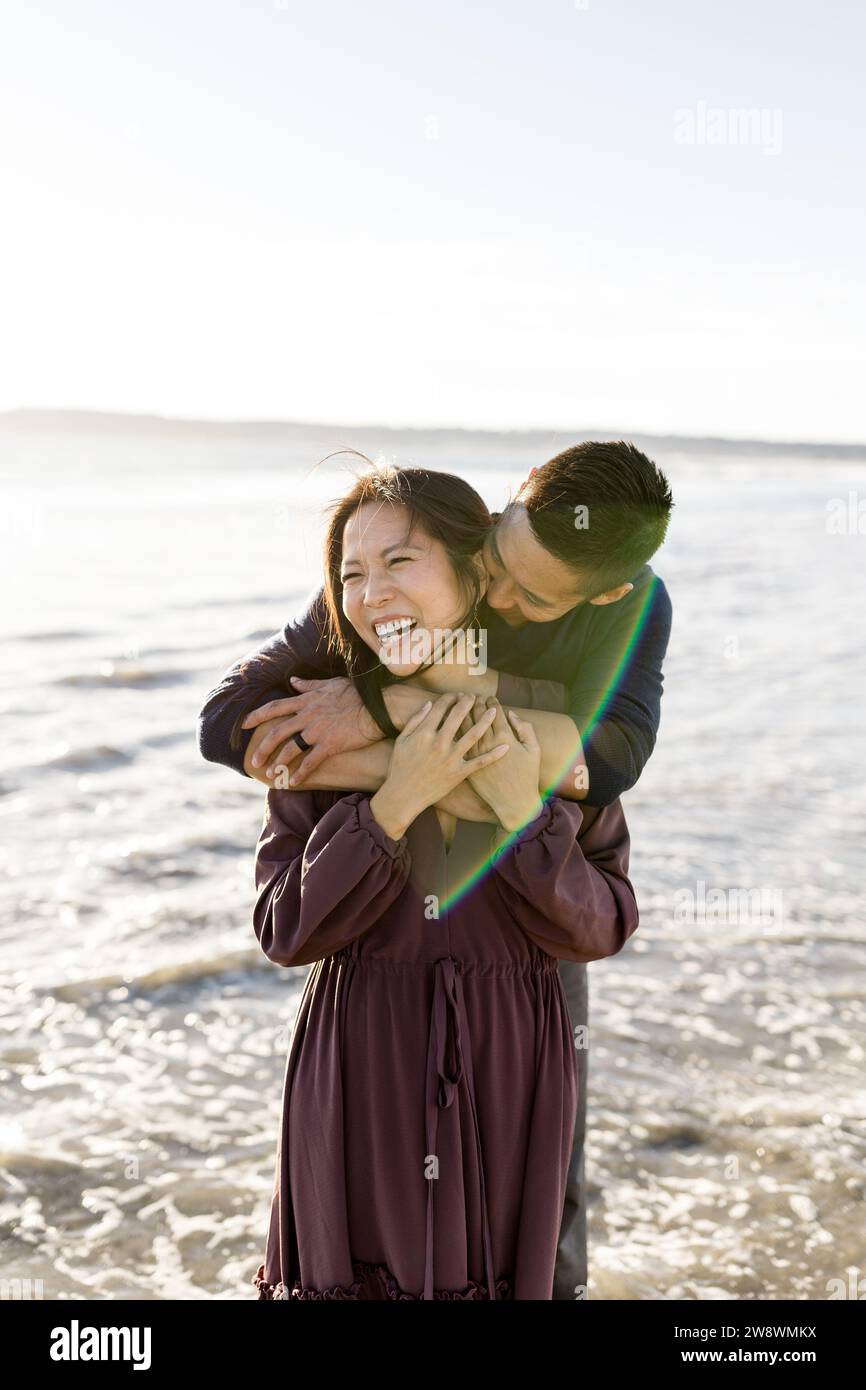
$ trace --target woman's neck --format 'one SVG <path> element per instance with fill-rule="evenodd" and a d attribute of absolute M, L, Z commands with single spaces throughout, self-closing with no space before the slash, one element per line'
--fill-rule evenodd
<path fill-rule="evenodd" d="M 456 833 L 457 817 L 451 813 L 439 810 L 436 806 L 436 812 L 446 847 L 450 846 Z"/>

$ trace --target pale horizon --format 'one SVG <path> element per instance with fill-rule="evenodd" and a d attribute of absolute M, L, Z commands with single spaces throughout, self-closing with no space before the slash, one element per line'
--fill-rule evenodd
<path fill-rule="evenodd" d="M 598 425 L 578 427 L 531 425 L 503 429 L 486 425 L 468 426 L 445 421 L 436 424 L 398 423 L 380 421 L 291 419 L 276 417 L 235 417 L 166 415 L 154 412 L 111 411 L 82 407 L 34 406 L 0 410 L 0 427 L 42 428 L 53 425 L 107 428 L 113 425 L 170 430 L 178 426 L 185 432 L 220 430 L 250 431 L 269 430 L 332 432 L 340 430 L 405 434 L 465 434 L 495 437 L 514 436 L 562 440 L 562 447 L 590 439 L 608 440 L 613 439 L 656 441 L 672 444 L 717 446 L 746 450 L 753 447 L 770 450 L 847 451 L 866 452 L 866 440 L 789 439 L 707 434 L 676 434 Z"/>

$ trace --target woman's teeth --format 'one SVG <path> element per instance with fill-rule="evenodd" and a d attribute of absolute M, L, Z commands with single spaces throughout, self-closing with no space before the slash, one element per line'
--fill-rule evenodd
<path fill-rule="evenodd" d="M 374 629 L 378 637 L 382 638 L 397 634 L 397 633 L 410 630 L 415 624 L 415 620 L 407 618 L 405 619 L 394 620 L 380 624 L 374 624 Z"/>

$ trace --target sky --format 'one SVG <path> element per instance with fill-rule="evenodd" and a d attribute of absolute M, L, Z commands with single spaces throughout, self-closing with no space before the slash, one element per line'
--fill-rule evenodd
<path fill-rule="evenodd" d="M 725 0 L 504 0 L 500 3 L 316 0 L 80 0 L 74 5 L 31 0 L 6 13 L 0 45 L 0 117 L 4 129 L 0 274 L 0 408 L 79 408 L 190 417 L 494 428 L 604 429 L 788 440 L 866 442 L 866 276 L 864 10 L 855 0 Z"/>

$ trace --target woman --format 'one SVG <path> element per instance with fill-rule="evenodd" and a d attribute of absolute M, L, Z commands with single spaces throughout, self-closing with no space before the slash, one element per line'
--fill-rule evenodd
<path fill-rule="evenodd" d="M 569 1014 L 557 967 L 558 958 L 585 961 L 615 954 L 638 925 L 637 909 L 627 874 L 629 836 L 619 803 L 598 810 L 539 793 L 540 750 L 530 722 L 468 697 L 442 693 L 417 712 L 395 739 L 388 776 L 376 793 L 270 790 L 256 859 L 255 931 L 266 956 L 281 966 L 311 965 L 295 1024 L 284 1080 L 283 1114 L 265 1259 L 253 1279 L 260 1299 L 550 1299 L 577 1100 L 577 1075 Z M 481 498 L 458 477 L 413 469 L 377 471 L 360 479 L 334 511 L 324 548 L 331 641 L 372 712 L 387 721 L 382 689 L 419 671 L 407 635 L 445 660 L 453 635 L 464 631 L 487 583 L 480 551 L 491 520 Z M 498 823 L 458 821 L 436 805 L 469 777 Z"/>

